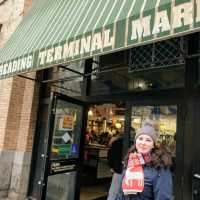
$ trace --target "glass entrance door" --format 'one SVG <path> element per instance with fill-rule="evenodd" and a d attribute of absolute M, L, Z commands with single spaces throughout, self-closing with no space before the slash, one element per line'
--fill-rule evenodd
<path fill-rule="evenodd" d="M 81 146 L 82 136 L 84 132 L 84 106 L 82 102 L 60 95 L 55 95 L 55 101 L 51 119 L 51 124 L 49 143 L 49 157 L 47 163 L 47 172 L 46 191 L 45 200 L 72 200 L 77 199 L 77 195 L 79 195 L 79 186 L 77 182 L 77 179 L 79 175 L 79 170 L 81 162 L 81 155 L 80 150 Z"/>

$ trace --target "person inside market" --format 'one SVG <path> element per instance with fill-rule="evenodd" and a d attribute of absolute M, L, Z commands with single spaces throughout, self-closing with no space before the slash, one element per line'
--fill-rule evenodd
<path fill-rule="evenodd" d="M 108 164 L 112 173 L 113 173 L 110 187 L 107 200 L 115 200 L 117 197 L 119 189 L 121 186 L 122 166 L 122 160 L 123 144 L 123 140 L 122 133 L 121 133 L 118 131 L 117 131 L 115 136 L 113 136 L 110 140 L 109 144 L 110 146 L 107 157 L 108 159 Z"/>
<path fill-rule="evenodd" d="M 86 143 L 91 143 L 94 139 L 95 132 L 93 130 L 89 131 L 87 130 L 85 135 L 85 139 Z"/>
<path fill-rule="evenodd" d="M 152 124 L 146 123 L 140 128 L 136 131 L 135 140 L 135 144 L 131 146 L 125 158 L 124 162 L 125 168 L 122 174 L 121 183 L 121 187 L 119 190 L 117 200 L 172 200 L 172 175 L 170 170 L 171 162 L 172 164 L 171 153 L 164 146 L 156 147 L 158 137 L 154 128 Z"/>

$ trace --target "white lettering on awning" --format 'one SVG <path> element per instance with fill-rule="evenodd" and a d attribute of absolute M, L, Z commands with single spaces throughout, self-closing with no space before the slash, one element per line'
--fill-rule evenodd
<path fill-rule="evenodd" d="M 104 36 L 103 34 L 104 38 L 103 43 L 104 48 L 107 47 L 113 46 L 114 44 L 114 36 L 111 36 L 111 31 L 112 30 L 108 29 L 104 31 Z"/>
<path fill-rule="evenodd" d="M 150 24 L 151 16 L 147 16 L 145 17 L 140 19 L 134 20 L 132 22 L 132 29 L 131 40 L 135 40 L 137 39 L 141 40 L 142 37 L 145 37 L 150 35 L 151 33 Z"/>
<path fill-rule="evenodd" d="M 3 65 L 0 65 L 0 76 L 3 75 Z"/>
<path fill-rule="evenodd" d="M 167 11 L 163 10 L 165 11 L 156 12 L 154 26 L 152 33 L 155 34 L 157 34 L 161 32 L 168 31 L 170 30 L 170 26 L 169 19 L 167 13 Z"/>
<path fill-rule="evenodd" d="M 45 49 L 44 51 L 40 51 L 39 54 L 39 65 L 44 65 L 46 60 L 47 51 Z"/>
<path fill-rule="evenodd" d="M 64 46 L 63 53 L 63 58 L 73 57 L 74 53 L 74 45 L 75 47 L 74 42 L 75 41 L 71 41 L 70 43 L 69 41 L 69 45 L 67 42 Z"/>
<path fill-rule="evenodd" d="M 27 57 L 26 57 L 12 61 L 9 62 L 4 64 L 0 65 L 0 75 L 6 75 L 17 72 L 24 71 L 24 70 L 29 69 L 33 67 L 33 57 L 32 55 Z"/>
<path fill-rule="evenodd" d="M 62 46 L 57 46 L 56 48 L 55 46 L 54 60 L 55 61 L 62 59 Z"/>
<path fill-rule="evenodd" d="M 44 65 L 50 63 L 54 61 L 58 61 L 62 59 L 66 60 L 75 56 L 80 56 L 84 54 L 85 53 L 89 53 L 97 50 L 101 50 L 102 48 L 113 47 L 115 38 L 111 34 L 111 29 L 106 29 L 103 31 L 97 32 L 92 35 L 92 32 L 90 35 L 84 36 L 82 38 L 70 41 L 71 42 L 66 41 L 66 43 L 62 46 L 56 46 L 58 47 L 47 49 L 49 50 L 40 51 L 39 56 L 39 65 Z"/>
<path fill-rule="evenodd" d="M 80 39 L 79 39 L 75 41 L 75 47 L 74 56 L 78 56 L 80 53 Z"/>
<path fill-rule="evenodd" d="M 177 28 L 181 27 L 185 25 L 189 25 L 193 23 L 193 4 L 190 2 L 182 4 L 181 4 L 174 7 L 173 10 L 173 28 Z"/>
<path fill-rule="evenodd" d="M 131 21 L 131 27 L 127 27 L 130 31 L 131 38 L 129 39 L 134 40 L 143 41 L 144 37 L 153 35 L 167 31 L 173 31 L 174 29 L 189 25 L 193 25 L 194 21 L 199 22 L 200 20 L 200 0 L 195 0 L 196 3 L 190 2 L 188 2 L 176 5 L 171 8 L 170 8 L 166 6 L 166 9 L 159 11 L 158 10 L 160 9 L 155 8 L 154 11 L 155 12 L 150 15 L 143 17 L 138 18 Z M 141 8 L 140 16 L 143 16 L 143 11 Z M 194 20 L 194 11 L 196 11 L 196 17 Z M 152 17 L 153 14 L 155 14 L 155 17 Z M 129 23 L 126 24 L 129 25 Z M 154 20 L 153 22 L 151 21 Z"/>
<path fill-rule="evenodd" d="M 92 39 L 91 51 L 99 50 L 102 49 L 103 45 L 102 40 L 102 36 L 100 32 L 96 32 L 98 33 L 95 33 Z"/>
<path fill-rule="evenodd" d="M 90 35 L 86 37 L 83 37 L 81 40 L 81 45 L 80 54 L 89 53 L 90 51 L 91 39 L 91 35 Z"/>
<path fill-rule="evenodd" d="M 196 0 L 196 20 L 195 18 L 196 22 L 200 22 L 200 0 Z"/>
<path fill-rule="evenodd" d="M 52 49 L 48 49 L 47 52 L 46 63 L 50 63 L 53 62 L 54 58 L 54 50 L 55 52 L 54 48 L 50 48 Z"/>

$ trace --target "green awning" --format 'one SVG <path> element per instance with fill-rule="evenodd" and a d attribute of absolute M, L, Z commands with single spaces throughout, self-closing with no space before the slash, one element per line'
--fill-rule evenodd
<path fill-rule="evenodd" d="M 199 31 L 200 27 L 200 0 L 34 0 L 32 8 L 6 44 L 4 48 L 0 50 L 0 79 L 29 71 L 33 71 L 76 60 L 90 57 L 116 51 L 127 48 L 167 38 L 190 33 L 190 32 Z"/>

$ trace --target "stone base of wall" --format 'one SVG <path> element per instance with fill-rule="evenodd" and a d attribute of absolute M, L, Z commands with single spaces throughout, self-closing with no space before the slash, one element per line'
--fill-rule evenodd
<path fill-rule="evenodd" d="M 1 170 L 0 177 L 0 199 L 17 200 L 24 200 L 26 199 L 26 195 L 28 184 L 29 173 L 31 158 L 31 153 L 29 152 L 12 151 L 8 150 L 4 150 L 0 151 L 0 161 L 1 159 L 0 166 L 0 172 Z"/>
<path fill-rule="evenodd" d="M 1 170 L 0 177 L 0 199 L 1 199 L 8 196 L 8 190 L 10 186 L 11 181 L 11 177 L 13 164 L 14 152 L 12 151 L 0 151 L 0 161 L 1 159 L 0 166 L 0 172 Z"/>

